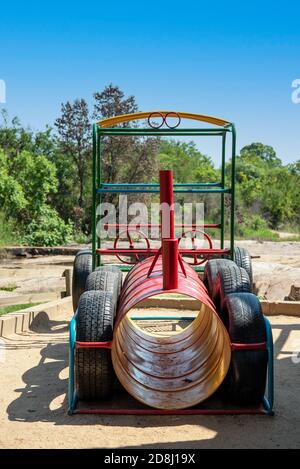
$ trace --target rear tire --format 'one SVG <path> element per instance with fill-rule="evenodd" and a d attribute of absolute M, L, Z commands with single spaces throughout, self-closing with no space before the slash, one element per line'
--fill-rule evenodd
<path fill-rule="evenodd" d="M 112 272 L 117 274 L 118 280 L 118 294 L 119 296 L 122 287 L 122 283 L 123 277 L 121 269 L 116 266 L 112 265 L 103 265 L 105 266 L 100 266 L 95 269 L 95 271 L 99 271 Z"/>
<path fill-rule="evenodd" d="M 223 309 L 223 303 L 226 296 L 233 293 L 237 293 L 241 292 L 250 293 L 251 291 L 251 287 L 249 277 L 247 273 L 243 268 L 239 267 L 234 263 L 230 264 L 226 264 L 221 266 L 218 270 L 214 287 L 212 297 L 214 303 L 217 311 L 226 327 L 228 327 L 228 318 Z"/>
<path fill-rule="evenodd" d="M 263 398 L 266 384 L 267 366 L 268 356 L 266 350 L 233 350 L 232 355 L 231 362 L 229 370 L 224 382 L 223 387 L 226 398 L 231 401 L 242 404 L 257 404 L 261 403 Z M 232 343 L 258 343 L 266 341 L 266 333 L 265 324 L 259 300 L 254 294 L 248 293 L 237 293 L 228 295 L 225 299 L 224 304 L 224 309 L 228 315 L 229 325 L 228 331 Z"/>
<path fill-rule="evenodd" d="M 91 250 L 82 250 L 76 254 L 74 261 L 73 267 L 72 290 L 73 309 L 75 313 L 78 306 L 79 299 L 82 293 L 84 292 L 87 278 L 92 271 L 92 254 Z"/>
<path fill-rule="evenodd" d="M 208 291 L 210 298 L 212 295 L 214 286 L 216 278 L 219 268 L 220 268 L 224 265 L 231 265 L 235 263 L 231 260 L 227 259 L 212 259 L 207 262 L 205 266 L 204 271 L 203 281 Z"/>
<path fill-rule="evenodd" d="M 252 262 L 250 254 L 245 248 L 240 247 L 236 246 L 234 250 L 234 259 L 236 264 L 240 267 L 244 268 L 248 274 L 250 280 L 251 288 L 252 288 L 253 283 L 253 279 Z"/>
<path fill-rule="evenodd" d="M 115 377 L 111 359 L 111 349 L 90 349 L 78 348 L 75 354 L 75 379 L 76 391 L 79 399 L 86 400 L 102 400 L 110 398 L 112 394 Z M 98 342 L 111 341 L 113 334 L 113 326 L 114 308 L 112 296 L 110 293 L 102 291 L 86 291 L 81 295 L 78 306 L 77 329 L 77 341 Z"/>
<path fill-rule="evenodd" d="M 97 270 L 91 273 L 90 273 L 86 281 L 86 285 L 85 290 L 87 291 L 94 290 L 101 291 L 105 291 L 111 293 L 113 298 L 114 310 L 115 315 L 118 299 L 119 293 L 119 277 L 117 273 L 112 271 L 101 270 Z"/>

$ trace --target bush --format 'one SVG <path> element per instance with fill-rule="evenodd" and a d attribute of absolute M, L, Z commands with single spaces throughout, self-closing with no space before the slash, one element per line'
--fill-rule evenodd
<path fill-rule="evenodd" d="M 248 239 L 252 239 L 261 240 L 259 239 L 268 240 L 273 240 L 275 241 L 279 239 L 279 234 L 275 233 L 268 227 L 267 222 L 263 218 L 258 215 L 245 215 L 242 222 L 236 224 L 236 233 L 237 237 Z"/>
<path fill-rule="evenodd" d="M 59 216 L 56 210 L 44 204 L 40 209 L 39 213 L 26 228 L 26 233 L 24 237 L 24 241 L 26 244 L 38 246 L 55 246 L 68 243 L 70 241 L 72 232 L 72 223 L 65 223 Z"/>
<path fill-rule="evenodd" d="M 4 214 L 0 211 L 0 246 L 14 245 L 18 245 L 21 241 L 18 231 L 17 223 L 10 219 L 7 219 Z"/>

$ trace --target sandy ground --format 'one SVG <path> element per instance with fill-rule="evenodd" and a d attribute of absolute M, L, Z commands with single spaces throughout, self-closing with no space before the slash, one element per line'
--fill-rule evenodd
<path fill-rule="evenodd" d="M 284 300 L 290 291 L 291 285 L 296 285 L 300 286 L 300 242 L 269 242 L 247 241 L 237 241 L 237 245 L 244 247 L 249 251 L 252 256 L 261 256 L 252 260 L 256 293 L 261 297 L 272 301 L 277 300 Z"/>
<path fill-rule="evenodd" d="M 55 321 L 40 323 L 37 331 L 5 341 L 5 347 L 0 349 L 0 448 L 7 448 L 139 448 L 190 448 L 300 448 L 300 361 L 295 352 L 300 352 L 300 319 L 288 317 L 275 317 L 271 319 L 275 342 L 276 404 L 276 417 L 262 416 L 114 416 L 80 415 L 68 416 L 66 398 L 68 371 L 67 329 L 69 317 L 62 316 Z"/>

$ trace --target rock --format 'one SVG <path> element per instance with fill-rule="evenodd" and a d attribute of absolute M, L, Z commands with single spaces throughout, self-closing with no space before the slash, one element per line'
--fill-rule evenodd
<path fill-rule="evenodd" d="M 290 292 L 288 296 L 284 298 L 287 301 L 300 301 L 300 286 L 292 285 L 291 288 Z"/>

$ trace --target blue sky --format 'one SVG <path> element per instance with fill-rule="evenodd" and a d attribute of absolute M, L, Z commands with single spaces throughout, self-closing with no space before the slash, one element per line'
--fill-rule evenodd
<path fill-rule="evenodd" d="M 91 102 L 92 94 L 111 82 L 120 86 L 126 93 L 135 95 L 141 110 L 170 109 L 216 115 L 235 122 L 238 130 L 238 148 L 254 141 L 260 141 L 272 145 L 285 163 L 300 159 L 300 105 L 291 103 L 292 81 L 300 77 L 300 2 L 251 1 L 211 2 L 166 0 L 162 2 L 123 1 L 105 2 L 72 2 L 54 1 L 48 2 L 4 2 L 0 8 L 0 78 L 5 80 L 7 88 L 7 103 L 0 106 L 8 109 L 10 115 L 18 115 L 24 124 L 37 129 L 51 123 L 60 114 L 60 103 L 82 97 Z M 206 140 L 200 148 L 215 157 L 214 150 Z"/>

